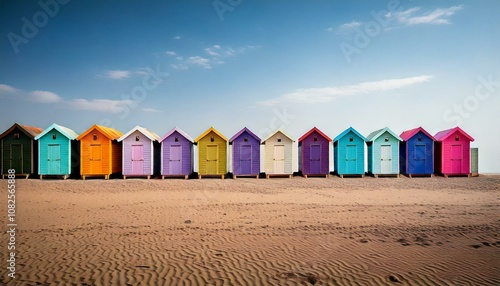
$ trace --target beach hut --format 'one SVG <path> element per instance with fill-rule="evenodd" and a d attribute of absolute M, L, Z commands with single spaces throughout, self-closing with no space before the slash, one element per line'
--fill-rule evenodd
<path fill-rule="evenodd" d="M 223 180 L 227 170 L 227 138 L 224 136 L 214 128 L 211 127 L 194 140 L 198 147 L 198 175 L 200 179 L 203 176 L 220 176 Z"/>
<path fill-rule="evenodd" d="M 299 157 L 299 169 L 304 177 L 313 176 L 328 176 L 329 172 L 330 144 L 333 140 L 317 128 L 315 126 L 298 139 Z"/>
<path fill-rule="evenodd" d="M 77 151 L 78 143 L 75 139 L 79 136 L 74 130 L 57 124 L 53 124 L 38 134 L 35 138 L 38 142 L 38 153 L 39 157 L 38 164 L 38 173 L 41 180 L 44 175 L 57 176 L 61 176 L 65 179 L 74 172 L 74 168 L 79 166 L 76 164 L 72 164 L 72 152 Z"/>
<path fill-rule="evenodd" d="M 376 177 L 380 175 L 395 175 L 399 178 L 399 145 L 402 139 L 390 129 L 386 127 L 375 131 L 369 134 L 367 138 L 368 162 L 368 172 Z"/>
<path fill-rule="evenodd" d="M 125 180 L 127 176 L 132 177 L 141 177 L 145 176 L 149 179 L 154 173 L 154 153 L 156 145 L 159 144 L 159 136 L 147 129 L 140 126 L 136 126 L 116 140 L 118 142 L 122 142 L 122 175 Z"/>
<path fill-rule="evenodd" d="M 260 138 L 252 132 L 247 128 L 245 127 L 234 135 L 233 137 L 229 139 L 229 143 L 232 147 L 232 151 L 233 171 L 233 178 L 237 178 L 237 176 L 255 176 L 258 178 L 260 171 Z"/>
<path fill-rule="evenodd" d="M 445 130 L 437 133 L 434 137 L 436 139 L 435 168 L 436 173 L 442 174 L 446 177 L 452 175 L 470 175 L 470 142 L 474 141 L 474 139 L 459 127 L 456 127 L 451 129 Z"/>
<path fill-rule="evenodd" d="M 122 169 L 122 144 L 117 141 L 123 134 L 115 129 L 98 125 L 94 125 L 76 138 L 80 143 L 80 173 L 84 181 L 86 177 L 95 176 L 104 176 L 107 180 L 111 174 L 120 173 Z"/>
<path fill-rule="evenodd" d="M 365 146 L 366 138 L 363 136 L 353 128 L 349 127 L 333 139 L 334 157 L 334 167 L 335 173 L 341 177 L 345 175 L 352 176 L 364 176 L 365 172 Z"/>
<path fill-rule="evenodd" d="M 400 144 L 400 172 L 409 176 L 410 178 L 415 175 L 426 175 L 433 176 L 434 172 L 434 137 L 421 127 L 420 127 L 402 132 L 400 136 L 403 140 Z"/>
<path fill-rule="evenodd" d="M 193 139 L 186 133 L 176 126 L 160 139 L 161 145 L 161 170 L 162 180 L 166 177 L 171 177 L 184 176 L 185 180 L 193 171 Z"/>
<path fill-rule="evenodd" d="M 6 175 L 8 175 L 10 169 L 14 169 L 16 175 L 22 175 L 28 178 L 30 174 L 37 173 L 38 161 L 38 149 L 37 144 L 39 143 L 33 139 L 44 130 L 40 128 L 16 123 L 0 135 L 1 147 L 1 167 L 2 179 Z"/>
<path fill-rule="evenodd" d="M 272 133 L 265 139 L 261 142 L 264 146 L 265 154 L 265 167 L 266 177 L 268 178 L 271 176 L 282 175 L 286 175 L 291 178 L 293 173 L 292 166 L 292 150 L 294 139 L 282 130 L 278 129 Z"/>

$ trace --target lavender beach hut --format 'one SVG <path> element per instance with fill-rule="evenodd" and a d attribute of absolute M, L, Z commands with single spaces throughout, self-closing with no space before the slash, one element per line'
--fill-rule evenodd
<path fill-rule="evenodd" d="M 260 171 L 260 143 L 261 141 L 259 137 L 245 127 L 237 133 L 231 138 L 230 137 L 229 143 L 232 147 L 232 151 L 233 171 L 233 178 L 237 178 L 237 176 L 254 176 L 258 178 Z"/>
<path fill-rule="evenodd" d="M 146 177 L 149 179 L 154 172 L 154 154 L 155 144 L 158 144 L 159 137 L 154 133 L 140 126 L 136 126 L 117 140 L 118 142 L 122 142 L 122 172 L 124 180 L 127 176 L 132 177 Z"/>
<path fill-rule="evenodd" d="M 193 170 L 193 139 L 186 133 L 179 128 L 175 127 L 164 135 L 160 140 L 161 144 L 161 170 L 162 180 L 166 177 L 184 177 L 186 180 Z"/>

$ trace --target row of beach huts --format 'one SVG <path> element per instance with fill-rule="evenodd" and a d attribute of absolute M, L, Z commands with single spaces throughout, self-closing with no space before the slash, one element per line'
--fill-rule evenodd
<path fill-rule="evenodd" d="M 331 173 L 329 161 L 333 160 L 334 173 L 341 177 L 348 176 L 363 176 L 367 173 L 376 177 L 384 175 L 432 176 L 436 174 L 447 176 L 464 175 L 468 176 L 477 173 L 477 148 L 471 148 L 469 143 L 475 140 L 459 127 L 441 131 L 433 136 L 421 127 L 405 131 L 398 135 L 388 128 L 377 130 L 365 137 L 351 127 L 332 139 L 315 127 L 298 139 L 298 144 L 294 145 L 295 140 L 280 128 L 263 140 L 245 127 L 229 139 L 212 127 L 193 140 L 188 134 L 176 127 L 160 137 L 148 129 L 138 126 L 123 134 L 115 129 L 95 124 L 80 135 L 66 127 L 54 124 L 45 129 L 16 123 L 0 135 L 1 149 L 0 155 L 2 179 L 11 168 L 19 175 L 55 176 L 66 178 L 71 175 L 80 175 L 82 179 L 89 177 L 103 177 L 107 179 L 114 174 L 120 174 L 124 177 L 150 177 L 157 174 L 164 177 L 212 176 L 224 177 L 231 173 L 232 177 L 287 176 L 291 177 L 294 172 L 292 165 L 294 146 L 298 146 L 298 171 L 303 176 L 327 176 Z M 194 173 L 195 160 L 198 169 Z M 365 159 L 368 165 L 365 173 Z"/>

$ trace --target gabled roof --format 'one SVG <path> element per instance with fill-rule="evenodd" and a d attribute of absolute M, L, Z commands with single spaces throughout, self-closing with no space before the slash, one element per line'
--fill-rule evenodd
<path fill-rule="evenodd" d="M 299 143 L 315 131 L 330 142 L 332 141 L 332 139 L 321 131 L 316 127 L 314 127 L 298 139 Z"/>
<path fill-rule="evenodd" d="M 160 142 L 164 141 L 164 140 L 175 132 L 177 131 L 180 134 L 189 141 L 193 143 L 193 139 L 186 133 L 182 130 L 176 126 L 168 132 L 159 140 Z"/>
<path fill-rule="evenodd" d="M 334 143 L 335 142 L 339 140 L 347 134 L 352 131 L 353 133 L 364 141 L 366 141 L 368 140 L 352 127 L 349 127 L 349 128 L 345 130 L 333 139 Z"/>
<path fill-rule="evenodd" d="M 395 138 L 400 141 L 402 141 L 402 138 L 401 138 L 395 133 L 387 127 L 380 129 L 373 132 L 368 135 L 366 139 L 367 139 L 367 142 L 370 142 L 375 141 L 375 140 L 386 132 L 387 132 L 393 136 Z"/>
<path fill-rule="evenodd" d="M 437 133 L 434 137 L 436 140 L 437 141 L 443 141 L 454 133 L 458 131 L 459 132 L 469 139 L 470 141 L 474 141 L 474 138 L 472 137 L 460 128 L 457 125 L 457 127 L 450 129 L 444 130 Z"/>
<path fill-rule="evenodd" d="M 107 127 L 95 124 L 77 137 L 76 140 L 80 140 L 87 135 L 93 130 L 96 129 L 104 135 L 109 139 L 112 140 L 116 140 L 122 136 L 123 135 L 121 132 L 109 127 Z"/>
<path fill-rule="evenodd" d="M 53 124 L 44 130 L 38 135 L 33 139 L 38 140 L 49 132 L 54 129 L 61 133 L 64 136 L 70 140 L 75 140 L 78 136 L 78 134 L 73 130 L 68 128 L 54 123 L 55 124 Z"/>
<path fill-rule="evenodd" d="M 228 139 L 214 128 L 215 127 L 211 127 L 208 129 L 203 133 L 195 139 L 196 144 L 198 142 L 204 137 L 208 134 L 213 131 L 215 133 L 220 137 L 226 141 L 228 141 Z"/>
<path fill-rule="evenodd" d="M 430 138 L 434 141 L 436 140 L 435 138 L 424 129 L 421 127 L 419 127 L 417 128 L 405 131 L 400 134 L 400 137 L 405 141 L 407 141 L 420 131 Z"/>
<path fill-rule="evenodd" d="M 261 142 L 265 142 L 277 133 L 279 132 L 283 134 L 283 135 L 287 137 L 293 142 L 296 141 L 293 138 L 281 129 L 277 129 L 268 136 Z"/>
<path fill-rule="evenodd" d="M 119 142 L 123 141 L 124 139 L 128 137 L 133 133 L 137 131 L 144 135 L 145 136 L 152 141 L 157 141 L 159 140 L 159 136 L 153 132 L 143 127 L 139 126 L 136 126 L 133 128 L 125 134 L 123 135 L 119 138 L 116 140 Z"/>
<path fill-rule="evenodd" d="M 261 139 L 247 128 L 248 127 L 245 127 L 242 129 L 229 139 L 229 142 L 233 142 L 235 140 L 242 134 L 246 131 L 249 135 L 256 139 L 260 144 L 261 140 Z"/>
<path fill-rule="evenodd" d="M 44 130 L 42 128 L 25 125 L 17 124 L 19 123 L 14 123 L 12 126 L 0 135 L 0 139 L 4 137 L 13 130 L 17 127 L 30 138 L 33 139 Z"/>

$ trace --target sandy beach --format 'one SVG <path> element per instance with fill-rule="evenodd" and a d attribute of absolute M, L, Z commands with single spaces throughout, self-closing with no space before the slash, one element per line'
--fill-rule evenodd
<path fill-rule="evenodd" d="M 474 178 L 340 178 L 336 177 L 324 178 L 227 179 L 177 180 L 116 179 L 60 180 L 17 179 L 16 279 L 7 277 L 7 232 L 2 232 L 0 284 L 5 285 L 500 285 L 500 176 L 491 175 Z M 1 199 L 0 212 L 7 230 L 7 180 L 0 180 Z"/>

